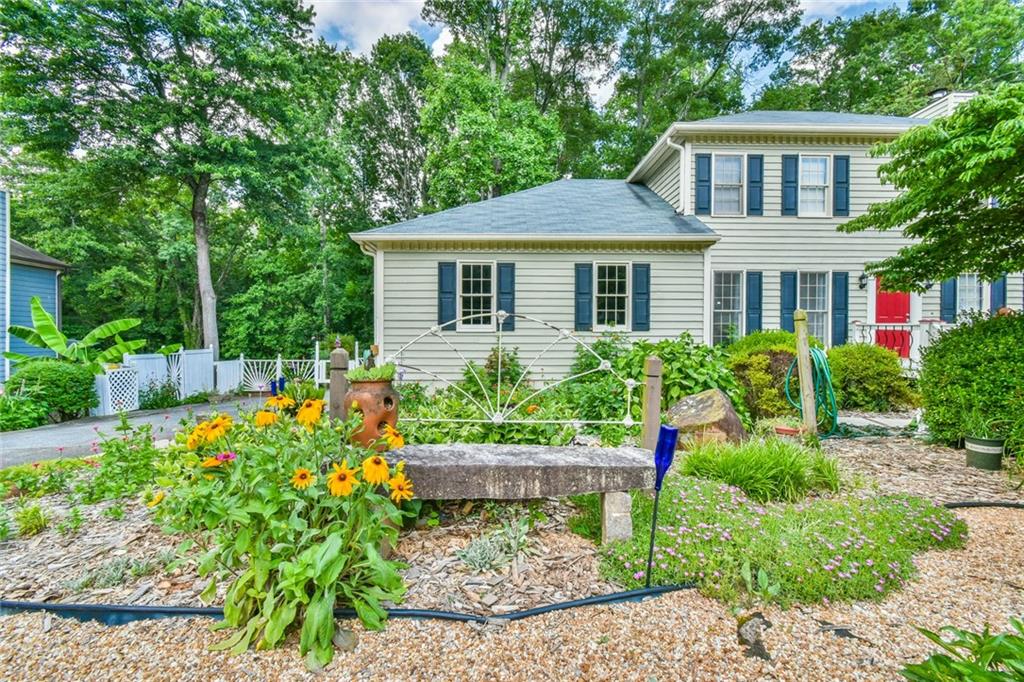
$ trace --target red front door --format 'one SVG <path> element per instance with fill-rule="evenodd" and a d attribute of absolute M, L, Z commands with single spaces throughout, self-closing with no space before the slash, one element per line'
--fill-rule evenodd
<path fill-rule="evenodd" d="M 905 324 L 909 322 L 910 302 L 910 294 L 903 292 L 894 292 L 884 291 L 882 281 L 876 280 L 876 318 L 875 322 L 881 325 L 894 324 Z M 905 329 L 887 329 L 883 327 L 876 331 L 876 344 L 897 351 L 900 356 L 905 358 L 909 357 L 910 345 L 910 331 Z"/>

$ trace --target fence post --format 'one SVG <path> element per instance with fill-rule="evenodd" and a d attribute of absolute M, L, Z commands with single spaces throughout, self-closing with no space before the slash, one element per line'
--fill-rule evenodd
<path fill-rule="evenodd" d="M 347 351 L 342 348 L 335 348 L 330 354 L 329 391 L 329 419 L 347 420 L 348 407 L 345 403 L 344 399 L 348 389 L 348 383 L 346 373 L 348 369 L 349 359 Z"/>
<path fill-rule="evenodd" d="M 642 447 L 653 451 L 656 445 L 661 421 L 662 376 L 663 364 L 661 359 L 656 356 L 648 356 L 645 360 L 644 368 L 645 380 L 645 386 L 643 404 L 643 416 Z"/>
<path fill-rule="evenodd" d="M 800 385 L 803 426 L 808 433 L 816 433 L 817 419 L 809 344 L 807 314 L 804 309 L 795 309 L 794 314 L 794 326 L 796 335 L 797 357 L 798 370 Z"/>

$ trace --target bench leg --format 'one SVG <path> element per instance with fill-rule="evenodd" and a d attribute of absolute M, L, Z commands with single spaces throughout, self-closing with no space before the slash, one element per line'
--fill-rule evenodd
<path fill-rule="evenodd" d="M 620 540 L 630 540 L 632 536 L 631 501 L 631 495 L 626 492 L 607 492 L 601 494 L 602 544 Z"/>

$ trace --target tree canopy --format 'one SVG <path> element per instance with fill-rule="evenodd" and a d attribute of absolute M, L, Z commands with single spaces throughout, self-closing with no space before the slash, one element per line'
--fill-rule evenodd
<path fill-rule="evenodd" d="M 1024 84 L 1003 84 L 990 95 L 981 95 L 958 107 L 952 115 L 913 129 L 891 142 L 877 147 L 874 153 L 893 157 L 879 168 L 881 177 L 902 192 L 887 202 L 872 205 L 868 212 L 843 225 L 843 231 L 902 229 L 905 235 L 921 241 L 870 267 L 871 271 L 882 276 L 889 288 L 921 290 L 929 283 L 972 271 L 992 281 L 1009 272 L 1024 270 L 1024 140 Z"/>

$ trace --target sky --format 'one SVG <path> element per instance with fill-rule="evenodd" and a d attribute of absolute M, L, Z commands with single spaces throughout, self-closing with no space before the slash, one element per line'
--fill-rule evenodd
<path fill-rule="evenodd" d="M 435 55 L 442 54 L 451 39 L 451 33 L 442 26 L 431 26 L 421 19 L 423 0 L 312 0 L 316 16 L 315 22 L 318 33 L 330 42 L 360 54 L 366 54 L 381 36 L 411 31 L 421 36 L 432 49 Z M 905 5 L 905 0 L 800 0 L 805 24 L 821 18 L 826 20 L 839 16 L 847 18 L 896 4 Z M 604 103 L 611 94 L 612 83 L 595 86 L 592 94 L 599 105 Z M 768 75 L 770 69 L 750 80 L 749 88 L 758 89 Z"/>

